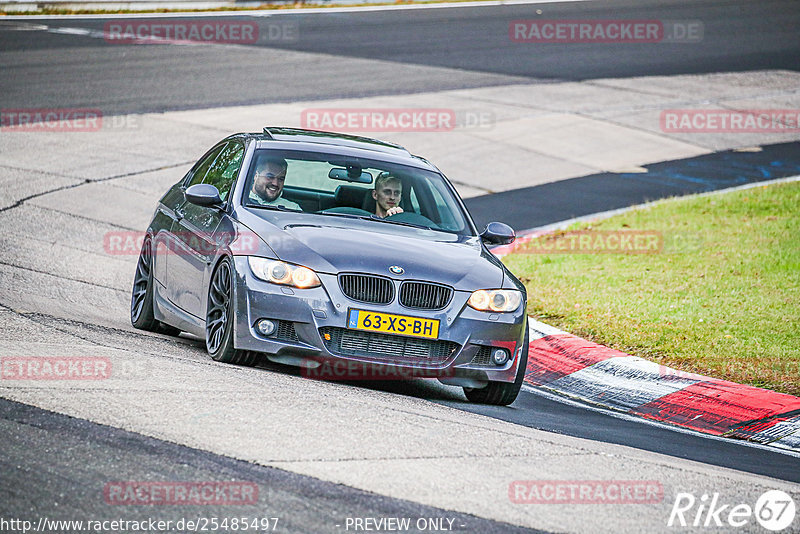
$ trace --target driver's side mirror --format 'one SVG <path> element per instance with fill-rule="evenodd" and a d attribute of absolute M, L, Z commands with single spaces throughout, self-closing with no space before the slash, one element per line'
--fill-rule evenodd
<path fill-rule="evenodd" d="M 515 240 L 516 235 L 513 229 L 509 226 L 500 222 L 490 222 L 485 229 L 480 235 L 483 241 L 489 244 L 500 245 L 510 244 Z"/>
<path fill-rule="evenodd" d="M 221 208 L 223 204 L 218 190 L 215 186 L 208 184 L 195 184 L 186 189 L 184 194 L 187 201 L 198 206 L 209 207 L 216 207 Z"/>

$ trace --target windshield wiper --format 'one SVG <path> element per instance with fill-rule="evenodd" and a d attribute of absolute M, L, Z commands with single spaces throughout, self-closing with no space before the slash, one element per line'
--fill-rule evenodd
<path fill-rule="evenodd" d="M 329 212 L 316 212 L 316 214 L 322 215 L 333 216 L 379 222 L 416 228 L 437 231 L 442 231 L 442 230 L 423 225 L 400 221 L 387 220 L 376 215 L 360 215 L 343 213 Z"/>
<path fill-rule="evenodd" d="M 378 217 L 377 215 L 373 215 L 368 218 L 364 217 L 366 219 L 385 223 L 417 228 L 430 230 L 434 230 L 441 231 L 441 230 L 433 228 L 429 226 L 412 223 L 403 221 L 389 220 L 385 218 Z"/>
<path fill-rule="evenodd" d="M 254 208 L 273 210 L 289 212 L 297 213 L 301 213 L 304 211 L 288 208 L 282 205 L 269 205 L 251 204 L 247 204 L 247 207 L 256 207 Z"/>
<path fill-rule="evenodd" d="M 358 219 L 371 220 L 368 216 L 357 215 L 353 214 L 342 213 L 330 212 L 319 211 L 314 213 L 318 215 L 331 216 Z"/>

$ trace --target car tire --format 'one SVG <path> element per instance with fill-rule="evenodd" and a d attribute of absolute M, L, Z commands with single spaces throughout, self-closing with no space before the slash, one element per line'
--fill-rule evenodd
<path fill-rule="evenodd" d="M 517 374 L 513 383 L 490 381 L 486 387 L 478 389 L 472 388 L 463 388 L 466 396 L 470 402 L 475 403 L 504 406 L 512 404 L 516 399 L 523 383 L 527 366 L 529 343 L 527 320 L 525 326 L 525 338 L 519 364 Z"/>
<path fill-rule="evenodd" d="M 253 366 L 259 361 L 259 355 L 255 352 L 238 350 L 234 348 L 233 337 L 233 325 L 235 318 L 233 314 L 234 306 L 232 295 L 233 273 L 230 259 L 226 257 L 220 261 L 212 275 L 209 286 L 205 333 L 207 351 L 214 360 L 220 362 L 246 366 Z"/>
<path fill-rule="evenodd" d="M 138 329 L 174 336 L 180 334 L 180 330 L 155 319 L 153 308 L 153 293 L 152 256 L 152 240 L 148 235 L 144 241 L 139 256 L 132 290 L 130 316 L 132 325 Z"/>

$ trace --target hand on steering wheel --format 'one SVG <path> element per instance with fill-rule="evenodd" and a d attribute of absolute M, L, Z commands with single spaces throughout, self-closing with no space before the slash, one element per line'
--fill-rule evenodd
<path fill-rule="evenodd" d="M 386 211 L 386 217 L 388 217 L 396 214 L 403 213 L 404 210 L 399 206 L 396 206 L 391 208 Z"/>

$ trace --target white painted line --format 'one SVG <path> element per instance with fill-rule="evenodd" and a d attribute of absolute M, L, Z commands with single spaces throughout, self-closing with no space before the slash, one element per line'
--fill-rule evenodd
<path fill-rule="evenodd" d="M 493 252 L 499 259 L 514 252 L 514 245 L 527 239 L 535 239 L 569 227 L 578 223 L 602 221 L 611 217 L 637 210 L 646 209 L 671 200 L 698 197 L 702 197 L 724 193 L 750 189 L 762 186 L 800 181 L 800 175 L 776 179 L 750 183 L 738 186 L 701 193 L 683 195 L 625 207 L 591 214 L 564 220 L 517 232 L 516 236 L 518 241 L 509 245 L 503 245 L 495 248 L 500 250 L 510 247 L 508 252 Z"/>
<path fill-rule="evenodd" d="M 47 31 L 52 33 L 73 35 L 90 36 L 93 32 L 90 30 L 82 28 L 68 28 L 70 27 L 51 28 L 47 27 Z"/>
<path fill-rule="evenodd" d="M 662 203 L 677 199 L 693 198 L 697 198 L 714 195 L 722 193 L 731 192 L 776 184 L 800 181 L 800 175 L 776 179 L 750 183 L 738 186 L 701 193 L 680 196 L 667 199 L 660 199 L 655 201 L 612 210 L 605 211 L 561 221 L 519 232 L 516 236 L 523 237 L 528 234 L 535 233 L 548 233 L 565 229 L 574 224 L 584 222 L 594 222 L 606 219 L 618 215 L 655 206 Z"/>
<path fill-rule="evenodd" d="M 21 15 L 5 16 L 1 20 L 70 19 L 100 19 L 155 18 L 159 19 L 172 18 L 242 17 L 268 17 L 278 15 L 290 15 L 395 11 L 434 9 L 455 9 L 503 6 L 572 3 L 598 1 L 592 0 L 484 0 L 485 1 L 420 4 L 407 4 L 372 6 L 368 5 L 360 6 L 313 8 L 295 8 L 264 10 L 221 11 L 203 12 L 157 13 L 128 13 L 106 14 L 66 15 Z"/>
<path fill-rule="evenodd" d="M 217 46 L 236 47 L 247 46 L 243 43 L 227 43 L 207 41 L 177 40 L 163 37 L 149 36 L 138 41 L 134 40 L 137 36 L 125 33 L 120 36 L 121 39 L 131 39 L 131 42 L 116 42 L 112 44 L 135 45 L 140 45 L 144 46 L 151 45 L 194 46 Z M 55 34 L 76 35 L 93 38 L 106 40 L 110 37 L 105 31 L 82 28 L 64 27 L 53 27 L 45 25 L 26 25 L 25 30 L 32 31 L 44 31 Z"/>
<path fill-rule="evenodd" d="M 46 30 L 47 26 L 42 25 L 38 24 L 18 23 L 11 25 L 2 24 L 2 19 L 0 19 L 0 30 L 13 31 L 37 31 Z"/>

